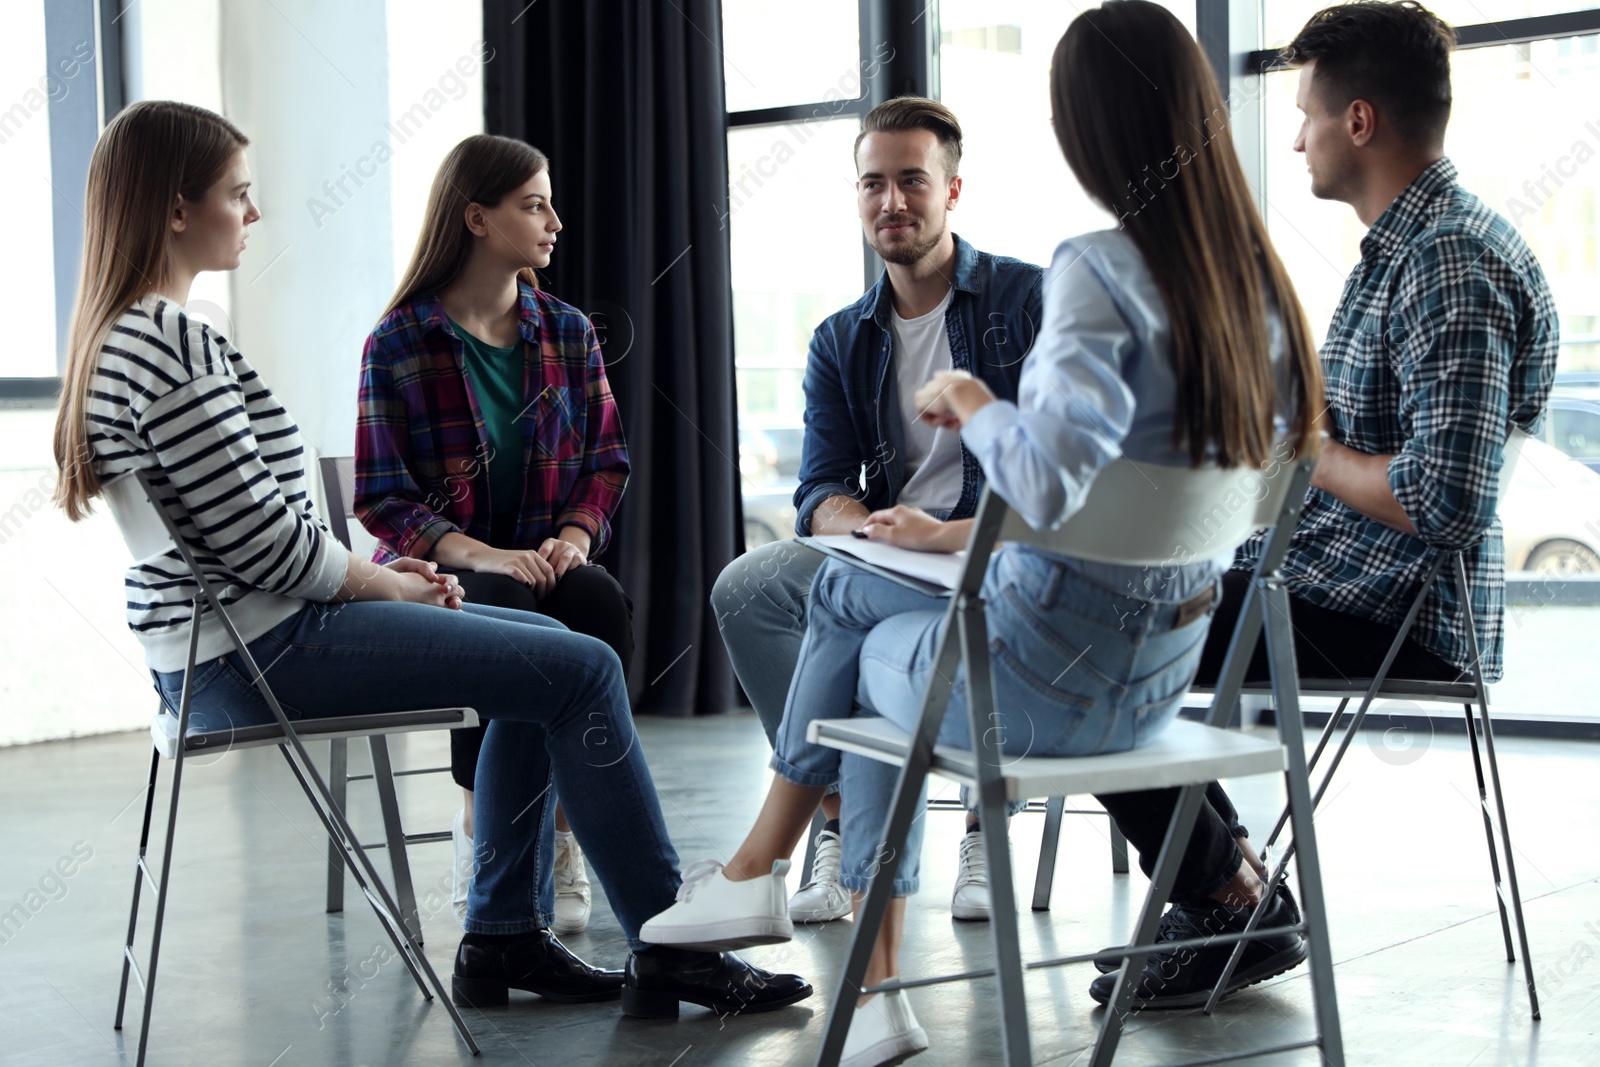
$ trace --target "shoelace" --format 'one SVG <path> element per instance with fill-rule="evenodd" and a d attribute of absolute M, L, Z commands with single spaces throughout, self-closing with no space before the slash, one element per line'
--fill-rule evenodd
<path fill-rule="evenodd" d="M 812 867 L 812 872 L 815 877 L 801 888 L 808 888 L 823 884 L 833 887 L 838 885 L 842 862 L 841 844 L 838 835 L 825 831 L 818 835 Z"/>
<path fill-rule="evenodd" d="M 676 893 L 675 899 L 680 902 L 688 902 L 698 888 L 712 879 L 723 869 L 723 864 L 714 860 L 701 860 L 693 862 L 684 872 L 683 880 Z"/>
<path fill-rule="evenodd" d="M 968 833 L 963 836 L 960 848 L 959 860 L 963 881 L 980 884 L 987 884 L 987 862 L 980 833 Z"/>
<path fill-rule="evenodd" d="M 588 888 L 589 882 L 581 852 L 574 843 L 569 847 L 558 847 L 554 868 L 554 878 L 558 893 L 577 893 Z"/>

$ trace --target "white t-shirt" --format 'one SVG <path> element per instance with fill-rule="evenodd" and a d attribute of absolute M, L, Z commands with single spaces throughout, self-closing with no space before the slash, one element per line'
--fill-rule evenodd
<path fill-rule="evenodd" d="M 904 319 L 896 312 L 893 316 L 893 360 L 899 391 L 900 413 L 904 432 L 907 481 L 896 503 L 936 513 L 949 511 L 959 502 L 962 488 L 962 468 L 958 436 L 935 428 L 919 420 L 915 394 L 937 371 L 953 369 L 952 357 L 945 317 L 953 296 L 953 287 L 935 309 L 913 319 Z"/>

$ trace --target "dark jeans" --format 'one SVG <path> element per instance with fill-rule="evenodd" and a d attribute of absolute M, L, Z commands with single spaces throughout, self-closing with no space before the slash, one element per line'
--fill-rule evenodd
<path fill-rule="evenodd" d="M 1290 596 L 1297 668 L 1302 678 L 1370 678 L 1377 672 L 1397 630 L 1347 613 L 1319 607 Z M 1175 903 L 1196 905 L 1236 875 L 1243 857 L 1233 839 L 1247 835 L 1230 800 L 1217 782 L 1209 786 L 1170 898 Z M 1098 796 L 1140 855 L 1140 867 L 1150 875 L 1178 799 L 1178 788 Z M 1252 574 L 1234 569 L 1224 577 L 1223 601 L 1215 612 L 1196 677 L 1196 684 L 1211 685 L 1217 681 Z M 1390 672 L 1398 678 L 1454 681 L 1462 672 L 1407 638 Z M 1269 679 L 1264 634 L 1246 671 L 1246 682 L 1264 682 Z"/>
<path fill-rule="evenodd" d="M 625 682 L 633 656 L 632 601 L 603 566 L 590 564 L 569 571 L 559 579 L 554 590 L 542 600 L 527 585 L 506 576 L 440 568 L 457 576 L 468 603 L 539 613 L 558 620 L 572 631 L 600 639 L 613 649 L 622 665 Z M 487 726 L 451 731 L 451 777 L 466 790 L 474 790 L 479 758 Z"/>

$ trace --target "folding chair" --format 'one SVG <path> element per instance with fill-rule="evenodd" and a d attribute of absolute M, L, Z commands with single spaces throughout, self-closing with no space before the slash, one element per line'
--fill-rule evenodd
<path fill-rule="evenodd" d="M 394 771 L 385 734 L 367 734 L 372 768 L 372 774 L 349 774 L 348 739 L 344 737 L 331 738 L 329 765 L 330 790 L 336 807 L 346 810 L 348 782 L 371 780 L 376 786 L 385 828 L 385 841 L 362 845 L 368 849 L 388 849 L 400 914 L 410 934 L 421 943 L 422 928 L 407 851 L 408 845 L 451 840 L 451 830 L 405 833 L 401 822 L 395 778 L 449 772 L 449 766 L 435 766 Z M 352 548 L 351 528 L 354 473 L 354 457 L 321 457 L 318 464 L 324 491 L 327 524 L 339 542 L 348 549 Z M 343 850 L 330 838 L 328 848 L 326 912 L 335 913 L 343 911 L 345 886 Z"/>
<path fill-rule="evenodd" d="M 1313 805 L 1319 804 L 1376 697 L 1423 702 L 1459 702 L 1463 707 L 1507 961 L 1515 964 L 1519 944 L 1532 1020 L 1541 1018 L 1490 720 L 1487 686 L 1478 667 L 1480 655 L 1463 552 L 1429 549 L 1432 561 L 1374 678 L 1302 679 L 1301 694 L 1340 698 L 1340 704 L 1324 725 L 1308 766 L 1314 769 L 1351 700 L 1359 693 L 1361 702 L 1347 725 L 1313 796 Z M 1473 662 L 1462 678 L 1448 682 L 1390 678 L 1389 671 L 1438 578 L 1450 566 L 1455 594 L 1461 604 Z M 1502 497 L 1523 457 L 1528 434 L 1513 427 L 1506 443 L 1496 498 Z M 1237 948 L 1204 1009 L 1211 1012 L 1242 954 Z M 1268 888 L 1274 888 L 1296 848 L 1292 840 L 1282 851 Z M 1281 813 L 1266 844 L 1274 844 L 1284 827 L 1288 814 Z M 1496 828 L 1503 839 L 1505 872 L 1502 880 Z M 1247 687 L 1246 691 L 1264 692 L 1257 687 Z M 1513 944 L 1513 918 L 1517 942 Z M 1479 734 L 1484 745 L 1480 754 Z"/>
<path fill-rule="evenodd" d="M 172 517 L 157 502 L 166 479 L 142 470 L 104 486 L 104 496 L 135 559 L 150 559 L 177 551 L 198 586 L 190 627 L 185 684 L 176 717 L 160 711 L 152 727 L 154 744 L 138 852 L 114 1028 L 121 1031 L 130 975 L 145 995 L 136 1067 L 145 1065 L 185 757 L 193 752 L 276 744 L 331 839 L 340 848 L 352 874 L 426 1001 L 438 994 L 466 1046 L 476 1055 L 479 1048 L 416 939 L 408 934 L 394 900 L 308 754 L 303 737 L 346 737 L 477 724 L 476 713 L 466 708 L 400 711 L 295 723 L 288 719 Z M 189 732 L 191 694 L 189 680 L 195 667 L 202 611 L 214 612 L 274 715 L 276 724 L 193 734 Z M 153 871 L 147 858 L 159 765 L 164 756 L 173 759 L 173 770 L 164 843 L 159 871 Z M 141 892 L 146 884 L 157 897 L 148 959 L 142 972 L 134 950 Z"/>
<path fill-rule="evenodd" d="M 1010 908 L 991 907 L 995 967 L 953 975 L 861 987 L 925 777 L 929 772 L 975 785 L 979 796 L 992 903 L 1011 899 L 1013 876 L 1002 826 L 1006 798 L 1182 787 L 1129 947 L 1032 962 L 1028 970 L 1117 957 L 1124 961 L 1090 1063 L 1101 1067 L 1112 1061 L 1143 965 L 1152 952 L 1181 950 L 1262 936 L 1255 930 L 1156 945 L 1151 943 L 1203 800 L 1205 784 L 1219 777 L 1282 772 L 1301 861 L 1297 867 L 1304 918 L 1278 930 L 1304 934 L 1309 944 L 1311 978 L 1318 1032 L 1314 1039 L 1197 1061 L 1212 1063 L 1316 1046 L 1331 1067 L 1342 1067 L 1344 1060 L 1300 720 L 1287 596 L 1279 571 L 1314 465 L 1309 459 L 1280 464 L 1268 476 L 1254 470 L 1180 469 L 1117 460 L 1098 474 L 1083 509 L 1057 531 L 1035 532 L 1013 515 L 991 487 L 982 499 L 914 735 L 876 717 L 814 722 L 808 734 L 812 741 L 902 766 L 884 833 L 884 857 L 864 899 L 817 1064 L 837 1066 L 857 995 L 995 975 L 1006 1065 L 1031 1064 L 1016 914 Z M 1202 549 L 1207 555 L 1233 548 L 1258 526 L 1272 527 L 1223 667 L 1217 698 L 1205 724 L 1176 721 L 1150 744 L 1127 752 L 1083 758 L 1007 758 L 985 726 L 995 705 L 981 585 L 996 540 L 1027 542 L 1073 557 L 1133 565 L 1171 565 L 1189 523 L 1214 530 Z M 1282 709 L 1275 742 L 1222 728 L 1264 625 L 1276 695 Z M 965 669 L 973 752 L 935 745 L 958 664 Z"/>

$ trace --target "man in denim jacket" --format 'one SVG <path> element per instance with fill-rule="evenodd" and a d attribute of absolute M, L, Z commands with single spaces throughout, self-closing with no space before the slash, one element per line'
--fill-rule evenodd
<path fill-rule="evenodd" d="M 954 434 L 941 434 L 918 421 L 912 402 L 916 389 L 940 370 L 966 370 L 984 381 L 997 396 L 1015 401 L 1021 367 L 1041 317 L 1041 267 L 978 251 L 950 231 L 947 218 L 960 199 L 961 130 L 954 114 L 934 100 L 901 96 L 869 111 L 855 145 L 859 212 L 866 239 L 887 264 L 881 280 L 855 303 L 826 319 L 813 334 L 804 381 L 806 427 L 796 503 L 798 534 L 839 534 L 858 529 L 872 511 L 913 507 L 942 520 L 971 518 L 983 487 L 982 471 Z M 711 599 L 730 658 L 771 742 L 775 735 L 799 653 L 811 583 L 824 557 L 789 540 L 757 548 L 731 563 L 718 578 Z M 814 877 L 790 902 L 791 919 L 804 922 L 829 921 L 851 913 L 850 895 L 839 883 L 838 795 L 829 795 L 822 804 L 829 823 L 819 837 Z M 964 839 L 951 913 L 958 919 L 988 919 L 988 885 L 978 836 Z"/>

